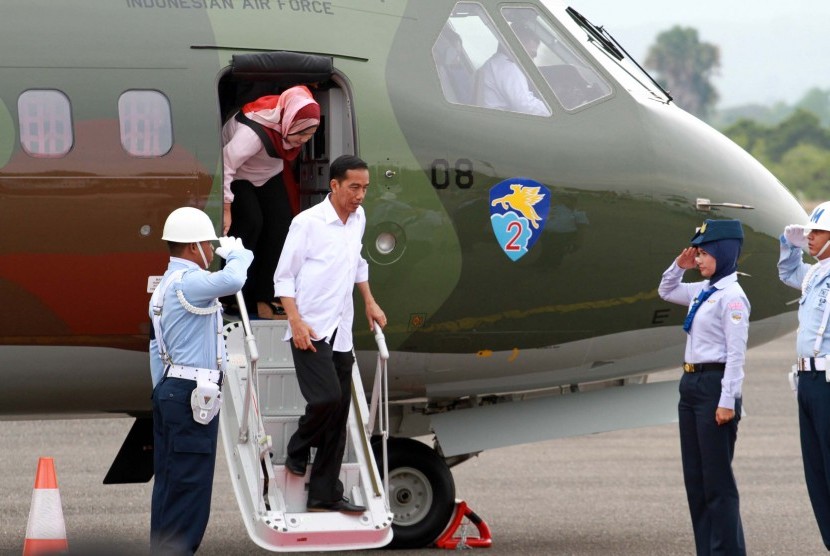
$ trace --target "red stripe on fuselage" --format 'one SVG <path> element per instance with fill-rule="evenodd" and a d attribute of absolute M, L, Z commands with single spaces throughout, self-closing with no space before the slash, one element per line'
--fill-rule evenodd
<path fill-rule="evenodd" d="M 147 309 L 150 295 L 147 291 L 148 276 L 162 275 L 166 268 L 168 258 L 164 251 L 156 253 L 115 253 L 95 255 L 71 254 L 12 254 L 0 255 L 0 280 L 5 282 L 0 292 L 0 302 L 15 308 L 15 313 L 22 311 L 47 311 L 44 315 L 27 314 L 28 318 L 44 324 L 44 329 L 48 327 L 48 322 L 58 319 L 69 334 L 86 335 L 131 335 L 146 333 L 149 320 Z M 11 318 L 0 324 L 0 336 L 15 336 L 12 313 Z M 10 283 L 31 295 L 31 299 L 22 301 L 20 294 L 13 299 L 15 288 L 9 287 Z"/>

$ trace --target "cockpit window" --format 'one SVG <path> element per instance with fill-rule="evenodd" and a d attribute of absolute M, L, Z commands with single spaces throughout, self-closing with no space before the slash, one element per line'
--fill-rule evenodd
<path fill-rule="evenodd" d="M 445 98 L 453 103 L 542 116 L 550 116 L 550 109 L 506 42 L 500 34 L 481 5 L 471 2 L 458 2 L 432 49 L 434 59 Z"/>
<path fill-rule="evenodd" d="M 607 81 L 592 67 L 581 58 L 563 39 L 547 18 L 534 7 L 505 7 L 500 10 L 530 57 L 534 62 L 553 91 L 558 100 L 566 110 L 573 110 L 611 95 L 611 88 Z M 532 42 L 523 39 L 523 35 L 532 36 L 536 39 Z"/>

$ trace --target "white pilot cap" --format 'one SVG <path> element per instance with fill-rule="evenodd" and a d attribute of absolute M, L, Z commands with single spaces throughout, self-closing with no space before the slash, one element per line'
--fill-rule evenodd
<path fill-rule="evenodd" d="M 207 214 L 200 210 L 192 207 L 182 207 L 173 211 L 166 220 L 163 231 L 162 240 L 180 243 L 190 243 L 213 240 L 218 240 L 214 228 L 213 224 Z"/>
<path fill-rule="evenodd" d="M 830 231 L 830 202 L 824 202 L 815 207 L 810 216 L 808 222 L 804 225 L 805 231 L 814 230 L 819 230 Z"/>

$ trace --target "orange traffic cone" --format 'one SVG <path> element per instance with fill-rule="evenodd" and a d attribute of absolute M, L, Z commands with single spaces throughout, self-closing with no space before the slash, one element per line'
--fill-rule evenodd
<path fill-rule="evenodd" d="M 53 458 L 40 457 L 38 464 L 23 550 L 23 556 L 33 556 L 58 553 L 68 551 L 68 544 Z"/>

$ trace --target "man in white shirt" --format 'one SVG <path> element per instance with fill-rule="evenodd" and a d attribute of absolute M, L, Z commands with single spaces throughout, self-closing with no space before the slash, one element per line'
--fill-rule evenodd
<path fill-rule="evenodd" d="M 480 69 L 479 88 L 478 94 L 480 103 L 484 107 L 507 111 L 544 116 L 550 116 L 550 111 L 543 101 L 538 98 L 528 81 L 526 76 L 513 55 L 507 49 L 506 45 L 500 44 L 498 49 L 494 55 L 490 57 Z M 512 27 L 530 57 L 535 59 L 540 42 L 537 36 L 526 25 L 518 24 Z"/>
<path fill-rule="evenodd" d="M 370 330 L 376 321 L 381 327 L 386 325 L 386 316 L 372 296 L 368 281 L 368 264 L 360 254 L 365 226 L 365 215 L 361 205 L 369 184 L 368 165 L 356 156 L 344 155 L 332 162 L 330 169 L 330 193 L 321 203 L 297 215 L 292 222 L 274 277 L 275 295 L 280 297 L 288 318 L 289 328 L 284 339 L 290 341 L 299 384 L 307 404 L 305 413 L 299 420 L 298 429 L 288 443 L 286 468 L 295 475 L 305 475 L 311 446 L 318 448 L 311 470 L 307 507 L 309 511 L 363 512 L 365 508 L 351 503 L 343 497 L 343 487 L 338 478 L 346 441 L 346 426 L 351 400 L 351 375 L 354 362 L 351 326 L 354 314 L 352 296 L 355 283 L 362 295 Z"/>

